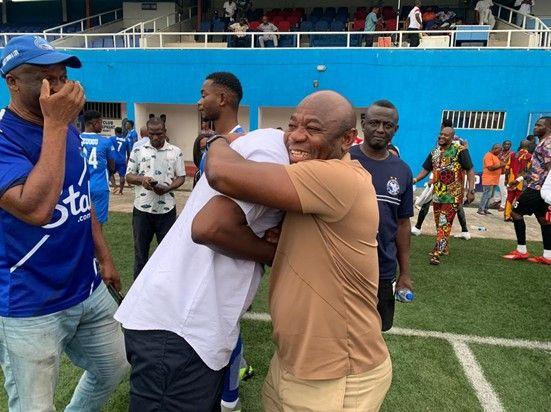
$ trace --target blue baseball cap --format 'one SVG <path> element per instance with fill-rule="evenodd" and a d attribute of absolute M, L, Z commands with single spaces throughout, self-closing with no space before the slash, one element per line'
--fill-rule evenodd
<path fill-rule="evenodd" d="M 73 68 L 80 68 L 82 65 L 78 57 L 56 51 L 54 47 L 43 38 L 35 35 L 16 36 L 10 40 L 3 49 L 0 72 L 2 77 L 5 77 L 10 71 L 23 64 L 28 64 L 45 66 L 63 63 L 67 66 Z"/>

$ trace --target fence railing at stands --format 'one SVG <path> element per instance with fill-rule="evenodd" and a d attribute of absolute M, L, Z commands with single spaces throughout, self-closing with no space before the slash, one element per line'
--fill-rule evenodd
<path fill-rule="evenodd" d="M 150 20 L 138 23 L 123 30 L 117 34 L 124 34 L 141 35 L 145 33 L 153 33 L 167 28 L 182 21 L 180 13 L 172 13 L 165 16 L 158 17 Z M 191 19 L 191 10 L 189 19 Z"/>
<path fill-rule="evenodd" d="M 515 25 L 523 29 L 545 30 L 550 28 L 542 21 L 539 17 L 527 14 L 521 13 L 518 10 L 496 3 L 494 5 L 497 9 L 496 17 L 497 19 L 512 25 Z"/>
<path fill-rule="evenodd" d="M 373 47 L 403 49 L 468 49 L 551 49 L 551 30 L 499 30 L 477 29 L 462 30 L 460 25 L 457 30 L 407 31 L 345 32 L 280 32 L 274 33 L 252 32 L 237 33 L 219 32 L 158 32 L 83 33 L 65 33 L 57 48 L 64 49 L 124 49 L 131 48 L 154 49 L 194 49 L 199 48 L 218 49 L 237 48 L 261 50 L 274 50 L 270 47 L 261 48 L 258 41 L 259 37 L 271 34 L 279 36 L 279 48 L 293 49 L 300 48 L 366 48 L 365 40 L 373 41 Z M 9 39 L 22 33 L 5 33 L 0 35 L 0 46 L 6 44 Z M 414 36 L 420 35 L 420 45 L 415 48 L 409 46 Z M 47 33 L 43 33 L 44 38 L 52 35 Z M 472 28 L 485 26 L 466 26 Z"/>
<path fill-rule="evenodd" d="M 119 8 L 88 17 L 44 30 L 43 32 L 45 35 L 50 34 L 55 34 L 55 35 L 79 32 L 108 23 L 110 23 L 122 20 L 123 14 L 123 9 Z"/>

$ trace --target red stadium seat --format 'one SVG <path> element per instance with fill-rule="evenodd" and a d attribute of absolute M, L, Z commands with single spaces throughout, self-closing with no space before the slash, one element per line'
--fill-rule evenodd
<path fill-rule="evenodd" d="M 385 21 L 388 20 L 395 19 L 396 17 L 396 12 L 392 6 L 384 6 L 382 9 L 382 16 Z"/>
<path fill-rule="evenodd" d="M 368 14 L 367 11 L 363 10 L 357 10 L 354 15 L 355 20 L 365 20 Z"/>
<path fill-rule="evenodd" d="M 396 18 L 392 19 L 386 20 L 384 22 L 384 29 L 388 31 L 392 31 L 396 30 L 397 25 L 396 27 L 397 22 Z"/>
<path fill-rule="evenodd" d="M 301 7 L 299 8 L 295 8 L 295 13 L 298 13 L 302 19 L 303 16 L 304 17 L 306 13 L 305 14 L 305 9 Z"/>
<path fill-rule="evenodd" d="M 257 30 L 260 24 L 260 22 L 258 21 L 251 21 L 250 23 L 249 21 L 249 26 L 251 30 Z"/>
<path fill-rule="evenodd" d="M 355 20 L 353 24 L 353 31 L 364 31 L 365 29 L 365 20 Z"/>
<path fill-rule="evenodd" d="M 291 27 L 291 25 L 288 21 L 284 20 L 281 20 L 277 26 L 280 32 L 289 32 Z"/>
<path fill-rule="evenodd" d="M 290 23 L 291 27 L 295 27 L 300 23 L 301 19 L 299 16 L 295 15 L 290 15 L 286 20 Z"/>
<path fill-rule="evenodd" d="M 272 23 L 277 26 L 279 26 L 279 23 L 285 19 L 280 15 L 276 15 L 272 20 Z"/>

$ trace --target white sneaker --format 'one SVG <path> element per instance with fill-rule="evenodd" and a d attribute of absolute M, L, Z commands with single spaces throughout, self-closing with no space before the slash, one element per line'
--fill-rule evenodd
<path fill-rule="evenodd" d="M 463 238 L 465 240 L 470 240 L 471 238 L 470 232 L 463 232 L 455 234 L 454 233 L 454 238 Z"/>
<path fill-rule="evenodd" d="M 411 230 L 411 234 L 415 235 L 413 236 L 418 236 L 422 233 L 420 229 L 419 229 L 414 226 L 412 226 Z"/>

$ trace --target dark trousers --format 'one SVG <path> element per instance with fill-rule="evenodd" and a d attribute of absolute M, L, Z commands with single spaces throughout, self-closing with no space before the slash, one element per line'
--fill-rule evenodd
<path fill-rule="evenodd" d="M 416 33 L 410 33 L 412 34 L 408 34 L 408 40 L 410 44 L 410 47 L 418 47 L 420 43 L 420 34 Z M 416 30 L 420 30 L 418 29 L 408 28 L 409 31 Z"/>
<path fill-rule="evenodd" d="M 131 366 L 130 385 L 130 397 L 129 412 L 203 412 L 220 411 L 221 396 L 226 368 L 216 371 L 209 368 L 185 339 L 174 333 L 160 330 L 139 331 L 124 329 L 127 359 Z"/>
<path fill-rule="evenodd" d="M 159 244 L 176 220 L 176 207 L 164 214 L 155 214 L 144 212 L 134 208 L 133 211 L 133 230 L 135 258 L 134 267 L 134 278 L 135 280 L 147 262 L 149 257 L 150 245 L 155 235 Z"/>
<path fill-rule="evenodd" d="M 382 323 L 382 331 L 387 331 L 391 329 L 393 324 L 393 320 L 395 311 L 395 298 L 392 285 L 393 283 L 393 279 L 379 279 L 378 296 L 378 300 L 377 309 L 380 315 Z"/>
<path fill-rule="evenodd" d="M 430 209 L 431 202 L 426 202 L 421 208 L 419 212 L 417 221 L 415 225 L 417 229 L 421 230 L 422 225 Z M 467 226 L 466 217 L 463 206 L 460 205 L 457 212 L 457 216 L 463 233 L 469 231 Z"/>

